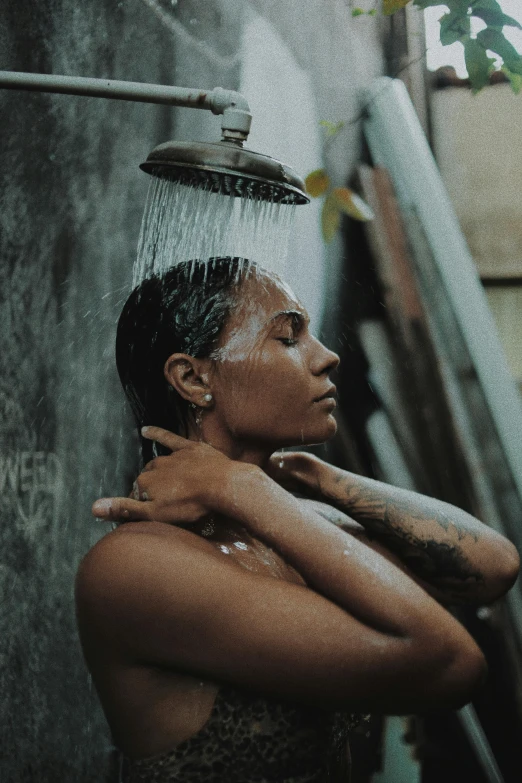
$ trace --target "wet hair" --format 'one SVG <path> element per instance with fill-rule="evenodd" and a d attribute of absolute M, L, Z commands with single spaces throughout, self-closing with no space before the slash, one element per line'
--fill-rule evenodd
<path fill-rule="evenodd" d="M 190 405 L 167 381 L 164 375 L 164 365 L 169 356 L 177 352 L 187 354 L 195 358 L 208 358 L 218 346 L 219 338 L 236 301 L 239 288 L 252 266 L 248 260 L 237 257 L 216 257 L 205 261 L 191 261 L 179 263 L 162 275 L 149 277 L 134 289 L 125 304 L 118 322 L 116 342 L 116 363 L 121 382 L 131 406 L 139 429 L 145 425 L 159 426 L 182 435 L 187 435 L 187 426 L 191 412 Z M 143 458 L 146 462 L 153 457 L 150 441 L 142 439 Z"/>

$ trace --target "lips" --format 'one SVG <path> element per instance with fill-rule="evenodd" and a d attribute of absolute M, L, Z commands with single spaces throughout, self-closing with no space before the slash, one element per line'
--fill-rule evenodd
<path fill-rule="evenodd" d="M 331 386 L 321 397 L 316 398 L 316 402 L 326 399 L 331 398 L 335 401 L 337 398 L 337 390 L 335 386 Z"/>

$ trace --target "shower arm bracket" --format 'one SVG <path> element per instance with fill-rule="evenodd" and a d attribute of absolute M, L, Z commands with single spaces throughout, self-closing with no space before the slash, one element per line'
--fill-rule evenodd
<path fill-rule="evenodd" d="M 0 88 L 19 90 L 57 93 L 169 105 L 210 110 L 213 114 L 222 115 L 221 129 L 223 141 L 231 142 L 241 145 L 248 137 L 251 125 L 252 117 L 248 103 L 244 96 L 237 92 L 218 87 L 210 91 L 173 86 L 70 76 L 4 71 L 0 71 Z"/>

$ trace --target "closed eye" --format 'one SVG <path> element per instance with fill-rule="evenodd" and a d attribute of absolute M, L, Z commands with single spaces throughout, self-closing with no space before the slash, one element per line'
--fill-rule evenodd
<path fill-rule="evenodd" d="M 290 346 L 297 344 L 297 339 L 291 338 L 276 338 L 280 341 L 285 345 Z"/>

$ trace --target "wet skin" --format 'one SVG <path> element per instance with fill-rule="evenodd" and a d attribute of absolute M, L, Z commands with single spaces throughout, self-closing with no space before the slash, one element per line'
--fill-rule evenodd
<path fill-rule="evenodd" d="M 224 329 L 217 352 L 207 360 L 174 353 L 164 365 L 168 381 L 201 412 L 186 439 L 152 428 L 147 435 L 172 449 L 172 456 L 155 460 L 137 480 L 136 491 L 142 499 L 114 499 L 93 508 L 96 514 L 110 520 L 148 520 L 120 526 L 81 568 L 78 591 L 79 623 L 85 655 L 118 746 L 131 755 L 144 756 L 166 750 L 196 733 L 208 719 L 220 679 L 241 683 L 241 659 L 227 672 L 226 663 L 204 661 L 193 669 L 208 672 L 204 677 L 190 674 L 190 663 L 179 666 L 165 658 L 163 642 L 136 650 L 120 645 L 127 619 L 117 604 L 104 616 L 104 595 L 97 604 L 93 596 L 108 572 L 126 569 L 120 560 L 144 548 L 138 563 L 150 552 L 160 570 L 163 553 L 185 551 L 189 563 L 191 551 L 226 569 L 225 594 L 240 596 L 252 588 L 227 563 L 258 577 L 298 586 L 305 593 L 290 593 L 296 617 L 310 605 L 308 625 L 310 641 L 329 632 L 313 626 L 319 616 L 328 616 L 330 603 L 315 607 L 315 590 L 380 631 L 370 632 L 366 647 L 360 626 L 356 626 L 362 647 L 352 652 L 355 678 L 368 667 L 376 645 L 383 645 L 382 671 L 390 661 L 390 685 L 383 685 L 383 700 L 368 698 L 385 710 L 400 709 L 404 687 L 400 668 L 406 664 L 415 672 L 439 644 L 432 639 L 415 655 L 416 636 L 426 617 L 426 639 L 434 628 L 439 629 L 436 638 L 454 638 L 452 650 L 466 659 L 458 681 L 476 677 L 482 669 L 480 654 L 457 623 L 425 593 L 432 589 L 404 566 L 398 546 L 393 555 L 381 542 L 370 540 L 358 518 L 378 531 L 384 525 L 387 502 L 377 502 L 390 488 L 375 482 L 360 489 L 357 503 L 348 504 L 356 477 L 335 470 L 307 455 L 288 455 L 286 472 L 273 455 L 280 447 L 323 442 L 335 433 L 334 398 L 317 400 L 333 387 L 328 376 L 340 360 L 309 333 L 306 311 L 290 291 L 275 278 L 262 274 L 245 281 L 240 303 Z M 352 562 L 355 581 L 346 598 L 334 564 L 335 546 L 325 566 L 314 572 L 315 551 L 319 559 L 320 537 L 333 539 L 328 526 L 342 528 L 338 544 L 357 558 Z M 423 515 L 423 497 L 409 493 L 413 498 L 394 497 L 395 507 L 403 509 L 404 520 L 393 521 L 409 549 L 416 544 L 414 536 L 403 532 L 410 518 L 418 525 L 432 525 L 432 507 Z M 310 529 L 317 525 L 317 537 L 298 554 L 295 542 L 306 539 L 304 530 L 289 544 L 284 535 L 299 508 Z M 505 592 L 517 568 L 514 555 L 500 540 L 486 536 L 485 554 L 493 546 L 512 563 L 496 592 Z M 295 501 L 264 487 L 262 476 L 268 474 L 282 486 L 291 484 L 315 499 Z M 259 512 L 273 507 L 268 523 L 253 520 L 251 512 L 234 513 L 231 492 L 245 508 L 251 495 Z M 291 668 L 298 669 L 309 652 L 289 639 Z M 272 618 L 258 620 L 260 628 L 244 632 L 261 635 L 256 644 L 268 636 Z M 485 526 L 463 519 L 464 538 L 473 536 Z M 297 683 L 297 692 L 306 691 L 320 667 L 314 663 L 309 677 Z M 144 609 L 143 629 L 162 597 L 161 593 Z M 259 589 L 272 595 L 269 581 L 253 588 L 253 602 Z M 418 608 L 420 613 L 411 625 L 402 619 Z M 396 639 L 411 634 L 404 653 Z M 285 681 L 276 688 L 284 697 L 289 678 L 285 669 Z M 395 605 L 413 605 L 393 618 Z M 309 693 L 308 703 L 321 703 L 322 696 Z M 448 547 L 438 530 L 432 539 Z M 119 623 L 123 632 L 113 637 L 111 628 Z M 382 612 L 382 603 L 392 601 L 389 612 Z M 226 617 L 230 607 L 223 603 L 219 611 Z M 171 567 L 167 561 L 164 581 L 168 582 Z M 284 599 L 274 592 L 273 606 Z M 107 588 L 116 596 L 118 583 Z M 252 465 L 264 472 L 252 475 Z M 387 525 L 383 542 L 391 537 Z M 257 683 L 263 691 L 263 672 Z M 421 536 L 416 547 L 425 548 Z M 245 637 L 245 652 L 251 641 Z"/>
<path fill-rule="evenodd" d="M 224 328 L 218 349 L 209 360 L 195 360 L 187 355 L 175 354 L 165 363 L 165 376 L 177 391 L 197 406 L 201 417 L 197 425 L 192 420 L 188 439 L 209 444 L 233 460 L 267 467 L 272 453 L 283 447 L 323 442 L 335 434 L 337 427 L 333 412 L 336 406 L 335 389 L 328 375 L 338 366 L 339 358 L 309 332 L 309 318 L 305 308 L 281 280 L 261 273 L 245 281 L 241 293 L 241 302 Z M 130 668 L 113 659 L 108 650 L 99 651 L 88 629 L 82 643 L 103 704 L 110 715 L 111 727 L 122 749 L 132 755 L 142 756 L 162 751 L 195 734 L 208 719 L 219 687 L 214 682 L 171 671 L 153 670 L 153 679 L 161 685 L 161 711 L 154 710 L 157 725 L 128 739 L 118 708 L 114 709 L 114 682 L 130 693 L 143 690 L 143 670 Z M 199 521 L 178 524 L 190 531 L 192 547 L 212 547 L 223 557 L 254 573 L 302 585 L 305 581 L 276 551 L 251 534 L 235 520 L 218 514 L 212 514 L 212 525 L 208 526 L 208 514 L 204 513 Z M 114 532 L 128 536 L 150 531 L 153 525 L 168 544 L 175 545 L 177 530 L 170 526 L 138 522 Z M 204 395 L 210 392 L 214 398 L 210 404 L 204 400 Z M 149 477 L 142 475 L 139 481 L 143 487 Z M 158 699 L 153 687 L 150 699 Z M 327 393 L 333 395 L 319 401 Z M 104 686 L 111 680 L 110 690 Z"/>
<path fill-rule="evenodd" d="M 324 442 L 335 434 L 337 426 L 333 414 L 335 400 L 331 397 L 320 402 L 316 399 L 335 389 L 328 376 L 339 365 L 339 357 L 319 342 L 309 331 L 309 319 L 305 309 L 287 286 L 273 276 L 259 273 L 245 281 L 242 287 L 240 303 L 226 325 L 220 339 L 220 346 L 211 359 L 197 360 L 182 354 L 174 354 L 165 365 L 166 377 L 182 396 L 199 407 L 202 417 L 201 426 L 192 430 L 190 439 L 202 439 L 233 459 L 263 466 L 274 451 L 282 447 Z M 212 393 L 212 402 L 205 402 L 205 392 Z"/>

